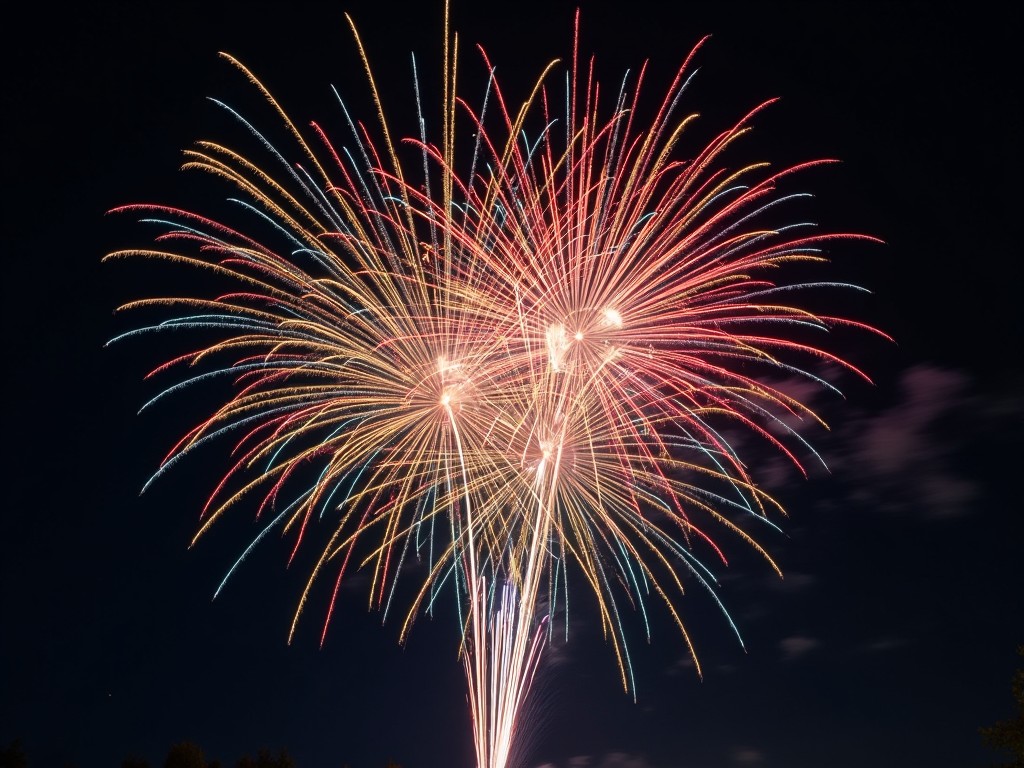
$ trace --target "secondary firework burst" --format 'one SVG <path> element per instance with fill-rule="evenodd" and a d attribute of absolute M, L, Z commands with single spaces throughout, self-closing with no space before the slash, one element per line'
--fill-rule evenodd
<path fill-rule="evenodd" d="M 245 507 L 266 523 L 227 575 L 270 533 L 290 537 L 292 556 L 312 537 L 319 553 L 292 620 L 292 634 L 318 579 L 334 583 L 322 632 L 326 633 L 345 574 L 362 567 L 371 573 L 370 605 L 393 612 L 400 576 L 414 572 L 413 597 L 400 608 L 403 640 L 416 617 L 448 593 L 455 597 L 479 768 L 502 768 L 515 758 L 520 716 L 551 629 L 548 616 L 566 610 L 570 595 L 591 594 L 628 691 L 634 688 L 624 619 L 637 612 L 644 627 L 651 600 L 668 612 L 697 662 L 681 601 L 692 584 L 717 600 L 712 564 L 726 560 L 716 538 L 737 537 L 778 570 L 754 535 L 784 512 L 726 436 L 739 427 L 793 461 L 814 455 L 797 425 L 820 424 L 814 411 L 765 380 L 780 372 L 832 387 L 815 373 L 819 360 L 864 375 L 829 351 L 806 342 L 803 330 L 866 325 L 801 309 L 787 299 L 805 289 L 849 286 L 779 282 L 792 263 L 822 262 L 827 242 L 863 236 L 768 224 L 775 211 L 801 196 L 781 193 L 779 183 L 820 161 L 774 171 L 764 164 L 730 167 L 727 150 L 747 132 L 763 104 L 689 155 L 682 152 L 695 117 L 681 112 L 696 45 L 643 125 L 639 119 L 646 67 L 603 101 L 593 62 L 579 58 L 579 17 L 571 58 L 557 79 L 555 62 L 543 70 L 525 102 L 513 106 L 481 49 L 487 89 L 474 103 L 455 91 L 458 37 L 446 30 L 440 138 L 420 131 L 405 139 L 389 125 L 371 75 L 377 124 L 366 127 L 338 100 L 351 132 L 341 145 L 316 123 L 301 129 L 243 63 L 226 56 L 260 90 L 287 130 L 290 144 L 281 148 L 231 106 L 217 102 L 258 138 L 257 156 L 206 140 L 189 149 L 186 167 L 211 174 L 235 189 L 235 203 L 268 238 L 196 212 L 147 203 L 121 207 L 157 228 L 156 247 L 118 251 L 106 257 L 167 260 L 233 287 L 218 295 L 145 298 L 121 308 L 164 311 L 164 320 L 117 337 L 127 339 L 167 330 L 213 332 L 216 340 L 158 366 L 151 377 L 178 376 L 154 401 L 222 377 L 234 383 L 233 394 L 175 443 L 151 482 L 207 442 L 234 444 L 225 472 L 206 500 L 196 541 L 234 507 Z M 418 80 L 414 76 L 421 126 L 426 124 Z M 402 163 L 405 148 L 415 149 L 416 163 Z M 373 71 L 352 25 L 368 73 Z"/>

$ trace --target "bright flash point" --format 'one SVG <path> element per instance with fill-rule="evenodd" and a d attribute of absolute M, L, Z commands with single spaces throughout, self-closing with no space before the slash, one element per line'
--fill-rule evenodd
<path fill-rule="evenodd" d="M 609 308 L 604 310 L 603 315 L 606 323 L 612 327 L 621 328 L 623 325 L 623 319 L 620 313 L 615 308 Z"/>

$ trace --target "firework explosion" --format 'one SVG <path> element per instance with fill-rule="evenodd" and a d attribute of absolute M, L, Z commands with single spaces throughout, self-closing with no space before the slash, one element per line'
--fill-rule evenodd
<path fill-rule="evenodd" d="M 233 287 L 216 296 L 142 298 L 120 309 L 164 312 L 160 323 L 134 329 L 118 339 L 172 329 L 215 334 L 217 340 L 162 364 L 149 375 L 178 374 L 154 401 L 218 378 L 232 381 L 234 394 L 173 446 L 152 482 L 201 445 L 220 440 L 233 443 L 231 462 L 204 505 L 197 540 L 236 505 L 253 509 L 264 526 L 226 576 L 271 532 L 291 539 L 292 558 L 307 539 L 319 537 L 317 558 L 292 620 L 291 637 L 316 581 L 333 582 L 322 641 L 345 575 L 362 567 L 372 574 L 369 603 L 389 613 L 402 575 L 414 596 L 402 604 L 401 635 L 443 595 L 455 595 L 478 768 L 501 768 L 514 761 L 519 719 L 555 616 L 581 591 L 592 594 L 627 690 L 634 686 L 623 618 L 628 610 L 645 624 L 650 601 L 662 604 L 697 662 L 679 603 L 688 586 L 697 585 L 717 600 L 710 563 L 726 559 L 711 534 L 739 537 L 778 570 L 752 533 L 784 512 L 759 486 L 726 434 L 739 426 L 800 466 L 800 455 L 814 455 L 795 426 L 821 422 L 807 406 L 764 381 L 766 372 L 803 376 L 829 388 L 811 369 L 820 360 L 861 374 L 836 356 L 804 341 L 805 331 L 862 325 L 785 303 L 798 290 L 839 284 L 780 283 L 780 266 L 823 261 L 823 243 L 857 236 L 769 225 L 769 212 L 800 196 L 779 193 L 777 182 L 818 162 L 770 172 L 764 163 L 730 168 L 723 157 L 763 104 L 685 160 L 677 150 L 694 117 L 679 114 L 695 47 L 646 122 L 638 119 L 645 68 L 604 102 L 591 61 L 580 60 L 578 29 L 562 87 L 548 65 L 523 104 L 511 105 L 481 49 L 488 86 L 474 103 L 455 92 L 458 37 L 445 32 L 441 136 L 428 138 L 419 81 L 414 75 L 420 132 L 404 140 L 388 126 L 372 74 L 368 77 L 377 112 L 374 129 L 358 122 L 339 98 L 350 132 L 340 145 L 315 122 L 302 131 L 251 71 L 229 56 L 277 112 L 290 137 L 285 151 L 233 108 L 217 102 L 255 136 L 260 150 L 252 156 L 208 140 L 187 152 L 187 165 L 232 184 L 251 230 L 165 205 L 125 205 L 159 230 L 155 248 L 118 251 L 106 257 L 169 260 Z M 352 30 L 368 73 L 372 72 L 354 24 Z"/>

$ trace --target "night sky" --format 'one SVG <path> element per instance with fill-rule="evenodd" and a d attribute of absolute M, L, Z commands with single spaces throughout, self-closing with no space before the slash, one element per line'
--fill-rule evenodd
<path fill-rule="evenodd" d="M 595 52 L 602 81 L 615 89 L 623 72 L 650 58 L 652 100 L 699 38 L 711 33 L 688 104 L 708 130 L 722 129 L 765 98 L 782 99 L 757 119 L 749 145 L 774 163 L 836 156 L 842 164 L 808 174 L 801 185 L 816 195 L 809 214 L 827 227 L 870 233 L 886 244 L 836 245 L 827 274 L 873 291 L 851 309 L 897 341 L 844 335 L 840 350 L 876 378 L 876 386 L 847 382 L 844 400 L 816 398 L 833 430 L 810 435 L 833 471 L 803 480 L 781 473 L 771 456 L 758 472 L 791 513 L 782 534 L 761 539 L 786 572 L 784 581 L 750 553 L 735 549 L 720 590 L 745 639 L 742 648 L 711 601 L 696 595 L 682 605 L 705 670 L 699 679 L 676 632 L 662 620 L 649 644 L 635 631 L 636 702 L 621 689 L 612 652 L 586 599 L 572 612 L 569 643 L 552 648 L 535 689 L 524 768 L 855 768 L 980 766 L 996 756 L 980 744 L 978 728 L 1014 714 L 1010 683 L 1024 639 L 1024 537 L 1019 486 L 1024 402 L 1021 319 L 1021 98 L 1015 58 L 1022 32 L 1007 5 L 930 3 L 892 9 L 870 4 L 680 4 L 668 13 L 652 0 L 583 4 L 583 52 Z M 338 85 L 369 122 L 373 119 L 344 11 L 350 11 L 365 41 L 394 126 L 414 132 L 409 52 L 435 78 L 440 59 L 442 4 L 354 0 L 335 3 L 104 4 L 61 10 L 39 2 L 8 22 L 4 55 L 4 184 L 5 497 L 0 516 L 0 747 L 20 738 L 32 768 L 116 766 L 131 754 L 161 766 L 170 744 L 189 739 L 227 766 L 262 747 L 287 749 L 299 768 L 383 768 L 390 758 L 408 768 L 471 768 L 470 730 L 454 620 L 423 618 L 404 647 L 397 643 L 398 624 L 366 610 L 364 576 L 351 581 L 323 649 L 318 644 L 323 606 L 312 606 L 291 647 L 285 638 L 307 571 L 285 568 L 289 543 L 269 540 L 212 602 L 222 576 L 255 531 L 243 513 L 189 550 L 203 496 L 226 457 L 213 450 L 179 468 L 141 497 L 138 491 L 176 439 L 203 416 L 201 398 L 136 415 L 156 389 L 141 377 L 167 355 L 157 341 L 104 348 L 105 341 L 132 324 L 111 311 L 159 284 L 156 271 L 99 263 L 106 251 L 146 242 L 130 218 L 104 215 L 116 205 L 145 199 L 216 213 L 227 190 L 208 178 L 179 172 L 180 152 L 198 138 L 226 138 L 224 119 L 206 97 L 253 105 L 254 91 L 216 52 L 229 51 L 256 71 L 297 119 L 339 122 L 329 86 Z M 520 97 L 547 61 L 571 54 L 573 3 L 528 0 L 519 4 L 455 2 L 453 24 L 464 42 L 463 68 L 478 75 L 482 67 L 470 44 L 483 43 L 507 89 Z"/>

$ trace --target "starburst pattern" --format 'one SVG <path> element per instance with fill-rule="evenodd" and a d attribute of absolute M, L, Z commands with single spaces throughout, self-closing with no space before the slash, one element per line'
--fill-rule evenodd
<path fill-rule="evenodd" d="M 764 164 L 729 167 L 727 150 L 748 131 L 762 104 L 690 157 L 680 154 L 695 116 L 679 114 L 697 46 L 680 68 L 650 121 L 639 121 L 645 68 L 604 103 L 593 63 L 580 61 L 578 33 L 563 88 L 553 87 L 550 64 L 523 103 L 512 109 L 485 53 L 488 88 L 476 107 L 455 91 L 456 36 L 445 33 L 445 82 L 440 143 L 421 134 L 396 143 L 370 76 L 378 117 L 376 130 L 357 122 L 338 99 L 352 132 L 341 146 L 315 123 L 302 131 L 255 76 L 230 56 L 276 110 L 292 141 L 282 150 L 233 108 L 221 103 L 259 141 L 258 157 L 206 140 L 188 152 L 186 165 L 228 181 L 261 237 L 199 214 L 160 205 L 124 206 L 161 230 L 155 248 L 123 250 L 107 258 L 167 259 L 232 287 L 213 297 L 160 297 L 132 302 L 121 309 L 158 308 L 171 316 L 119 338 L 173 329 L 215 333 L 216 340 L 162 364 L 151 375 L 179 374 L 155 400 L 221 377 L 234 383 L 233 395 L 175 444 L 154 479 L 204 443 L 231 440 L 232 461 L 206 502 L 196 539 L 243 501 L 266 524 L 233 568 L 270 532 L 290 537 L 293 557 L 305 540 L 319 535 L 318 556 L 292 622 L 292 634 L 315 581 L 329 573 L 334 585 L 325 634 L 344 575 L 362 567 L 372 572 L 370 604 L 388 610 L 407 564 L 418 562 L 414 598 L 403 607 L 402 632 L 444 592 L 456 595 L 479 766 L 502 768 L 513 756 L 518 714 L 530 688 L 549 625 L 539 607 L 560 612 L 580 590 L 592 594 L 627 689 L 634 687 L 624 624 L 626 610 L 646 616 L 652 597 L 665 608 L 697 661 L 680 602 L 692 583 L 718 600 L 710 563 L 725 557 L 714 537 L 733 535 L 765 555 L 754 532 L 783 513 L 727 437 L 736 427 L 756 436 L 799 467 L 811 450 L 799 430 L 821 420 L 807 406 L 766 382 L 765 372 L 799 375 L 831 388 L 814 370 L 818 360 L 861 374 L 840 357 L 806 341 L 807 332 L 863 324 L 802 309 L 791 300 L 801 290 L 853 285 L 784 282 L 787 266 L 824 260 L 823 245 L 840 238 L 871 238 L 768 223 L 799 196 L 780 192 L 783 181 L 820 161 L 774 171 Z M 420 160 L 410 165 L 399 158 L 409 148 Z"/>

